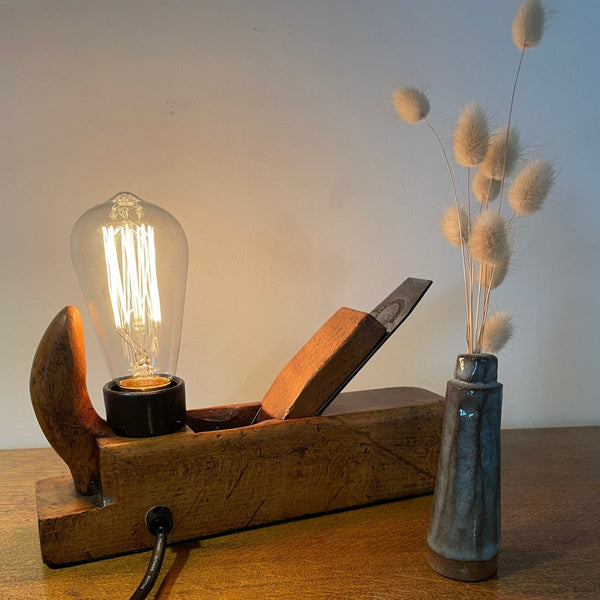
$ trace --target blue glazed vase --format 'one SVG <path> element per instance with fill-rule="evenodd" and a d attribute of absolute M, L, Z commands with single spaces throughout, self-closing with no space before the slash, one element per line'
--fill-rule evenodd
<path fill-rule="evenodd" d="M 428 563 L 437 572 L 445 577 L 466 581 L 475 581 L 486 579 L 496 571 L 500 544 L 500 431 L 502 396 L 502 385 L 497 382 L 497 358 L 489 354 L 466 354 L 458 356 L 454 377 L 447 385 L 439 464 L 435 488 L 432 513 L 427 541 L 429 546 Z"/>

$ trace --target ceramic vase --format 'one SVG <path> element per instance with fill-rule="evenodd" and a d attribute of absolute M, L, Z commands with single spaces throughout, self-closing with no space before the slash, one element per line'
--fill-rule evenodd
<path fill-rule="evenodd" d="M 428 540 L 428 563 L 438 573 L 448 578 L 466 581 L 476 581 L 488 578 L 496 571 L 500 544 L 500 431 L 502 396 L 502 386 L 497 381 L 497 358 L 489 354 L 465 354 L 458 356 L 454 378 L 448 382 L 447 387 L 438 472 L 436 481 Z"/>

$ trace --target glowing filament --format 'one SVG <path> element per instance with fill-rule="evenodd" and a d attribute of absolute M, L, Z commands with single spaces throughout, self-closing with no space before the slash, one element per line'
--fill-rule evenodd
<path fill-rule="evenodd" d="M 133 378 L 152 378 L 155 373 L 155 358 L 158 351 L 158 328 L 161 322 L 160 300 L 157 277 L 154 230 L 151 225 L 127 222 L 116 226 L 102 226 L 109 293 L 116 330 L 122 339 L 124 352 L 132 367 Z"/>

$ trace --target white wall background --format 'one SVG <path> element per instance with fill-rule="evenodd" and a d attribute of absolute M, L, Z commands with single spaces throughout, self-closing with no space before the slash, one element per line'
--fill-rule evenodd
<path fill-rule="evenodd" d="M 517 0 L 197 0 L 161 1 L 1 0 L 0 7 L 0 195 L 3 229 L 0 239 L 1 323 L 0 447 L 40 446 L 46 443 L 33 414 L 28 393 L 29 368 L 37 343 L 50 320 L 66 303 L 85 307 L 69 260 L 68 241 L 73 223 L 86 209 L 125 189 L 168 209 L 182 222 L 188 234 L 191 256 L 179 373 L 186 381 L 189 407 L 259 401 L 280 369 L 323 321 L 342 305 L 368 311 L 408 275 L 436 281 L 418 309 L 356 379 L 352 389 L 414 384 L 443 393 L 457 354 L 464 351 L 462 287 L 458 256 L 440 236 L 437 219 L 451 198 L 442 158 L 427 127 L 406 125 L 395 116 L 390 95 L 401 84 L 425 86 L 432 102 L 431 120 L 448 141 L 462 105 L 476 98 L 500 126 L 505 121 L 518 55 L 509 35 Z M 532 152 L 554 159 L 561 178 L 544 213 L 519 222 L 515 252 L 518 265 L 496 295 L 495 305 L 512 312 L 518 325 L 516 339 L 500 354 L 500 378 L 505 385 L 504 427 L 557 426 L 600 423 L 597 379 L 600 311 L 598 174 L 600 121 L 597 35 L 600 7 L 596 0 L 550 1 L 556 11 L 540 45 L 526 55 L 513 119 Z M 88 359 L 88 388 L 102 413 L 101 387 L 108 377 L 88 316 L 84 312 Z"/>

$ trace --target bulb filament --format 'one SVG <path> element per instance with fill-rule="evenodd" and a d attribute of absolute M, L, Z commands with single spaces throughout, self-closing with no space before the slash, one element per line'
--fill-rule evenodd
<path fill-rule="evenodd" d="M 109 293 L 116 331 L 123 341 L 123 351 L 131 367 L 133 384 L 126 384 L 131 380 L 123 380 L 119 383 L 124 387 L 143 389 L 165 385 L 169 380 L 163 377 L 155 377 L 156 371 L 155 359 L 158 352 L 158 332 L 161 321 L 160 299 L 157 276 L 154 228 L 147 224 L 136 224 L 128 221 L 118 225 L 110 225 L 102 227 Z"/>

